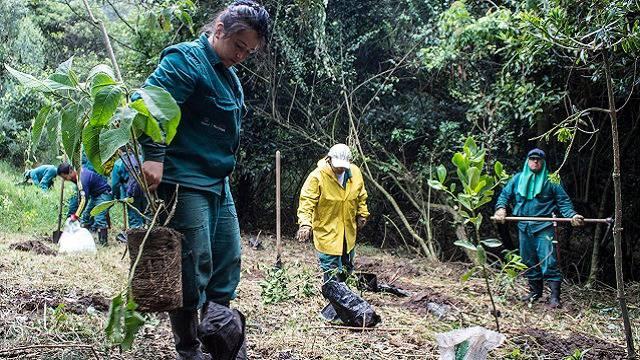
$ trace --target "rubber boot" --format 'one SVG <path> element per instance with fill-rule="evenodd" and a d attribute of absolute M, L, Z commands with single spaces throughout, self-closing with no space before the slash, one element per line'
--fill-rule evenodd
<path fill-rule="evenodd" d="M 561 281 L 548 281 L 551 292 L 549 303 L 549 307 L 554 308 L 559 308 L 562 306 L 560 301 L 561 287 Z"/>
<path fill-rule="evenodd" d="M 529 280 L 529 287 L 530 291 L 527 295 L 522 297 L 521 300 L 525 302 L 534 302 L 538 300 L 542 297 L 543 291 L 543 280 L 539 279 L 541 280 Z"/>
<path fill-rule="evenodd" d="M 198 314 L 196 310 L 176 310 L 169 313 L 171 325 L 175 343 L 176 352 L 178 353 L 177 360 L 204 360 L 205 358 L 203 353 L 200 347 L 200 343 L 197 337 Z"/>
<path fill-rule="evenodd" d="M 97 230 L 98 234 L 98 241 L 100 245 L 106 246 L 107 244 L 108 233 L 108 229 L 104 228 L 106 229 L 99 229 Z"/>

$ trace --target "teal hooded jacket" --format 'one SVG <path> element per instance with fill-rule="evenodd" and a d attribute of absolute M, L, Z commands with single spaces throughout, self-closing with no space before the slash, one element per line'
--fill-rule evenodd
<path fill-rule="evenodd" d="M 244 109 L 244 96 L 242 87 L 233 67 L 226 68 L 210 44 L 206 35 L 202 34 L 197 40 L 171 46 L 162 51 L 160 64 L 145 82 L 145 86 L 152 85 L 162 87 L 171 94 L 181 108 L 181 119 L 176 135 L 171 144 L 167 145 L 155 143 L 145 136 L 141 138 L 145 160 L 164 162 L 163 182 L 221 194 L 224 186 L 224 179 L 234 170 L 240 135 L 241 120 Z"/>
<path fill-rule="evenodd" d="M 495 210 L 502 208 L 507 209 L 509 205 L 512 205 L 512 215 L 517 216 L 551 217 L 553 212 L 559 216 L 569 218 L 576 215 L 573 205 L 568 195 L 562 185 L 553 183 L 546 178 L 543 181 L 540 190 L 532 199 L 528 199 L 518 191 L 520 178 L 523 178 L 523 171 L 515 175 L 506 185 L 502 190 L 496 202 Z M 519 221 L 518 226 L 522 231 L 530 230 L 531 233 L 536 233 L 552 225 L 552 222 L 537 222 Z"/>

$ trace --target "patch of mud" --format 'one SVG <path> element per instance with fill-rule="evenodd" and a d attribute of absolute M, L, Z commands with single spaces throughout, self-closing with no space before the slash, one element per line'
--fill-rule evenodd
<path fill-rule="evenodd" d="M 39 240 L 32 240 L 23 242 L 11 244 L 9 247 L 11 250 L 15 250 L 31 252 L 42 255 L 49 255 L 56 256 L 57 252 L 53 249 L 50 248 L 43 243 Z"/>
<path fill-rule="evenodd" d="M 437 291 L 429 287 L 423 287 L 400 306 L 406 307 L 421 314 L 431 313 L 439 319 L 447 318 L 453 315 L 453 309 L 464 305 L 464 302 Z"/>
<path fill-rule="evenodd" d="M 528 343 L 528 345 L 539 349 L 544 355 L 548 355 L 552 358 L 564 358 L 571 355 L 578 350 L 586 353 L 582 359 L 596 359 L 619 360 L 626 359 L 626 353 L 624 348 L 619 346 L 584 334 L 576 333 L 572 333 L 567 337 L 561 337 L 553 333 L 544 330 L 532 328 L 524 328 L 518 335 L 526 335 L 524 339 L 529 338 L 533 339 L 534 344 Z M 519 341 L 514 341 L 517 343 L 523 344 Z"/>
<path fill-rule="evenodd" d="M 70 313 L 81 315 L 87 313 L 87 309 L 91 307 L 97 311 L 106 312 L 109 310 L 110 300 L 100 295 L 95 294 L 87 295 L 80 295 L 72 294 L 64 295 L 49 291 L 40 292 L 24 290 L 20 290 L 13 296 L 15 307 L 20 312 L 26 312 L 41 311 L 46 306 L 50 308 L 58 308 L 61 304 L 64 306 L 63 311 Z"/>

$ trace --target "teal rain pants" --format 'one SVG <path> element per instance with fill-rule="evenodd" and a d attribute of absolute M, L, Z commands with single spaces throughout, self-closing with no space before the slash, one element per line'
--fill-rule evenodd
<path fill-rule="evenodd" d="M 534 233 L 531 232 L 529 227 L 519 230 L 520 252 L 523 263 L 529 267 L 526 273 L 527 278 L 531 280 L 539 280 L 562 281 L 562 275 L 558 268 L 556 247 L 554 243 L 554 228 L 551 226 Z"/>
<path fill-rule="evenodd" d="M 184 235 L 182 252 L 183 309 L 190 310 L 201 308 L 205 302 L 211 301 L 221 304 L 226 304 L 236 297 L 236 289 L 240 279 L 241 255 L 240 229 L 233 198 L 226 183 L 224 197 L 211 192 L 181 187 L 178 194 L 178 202 L 174 216 L 168 225 Z M 169 199 L 176 186 L 163 183 L 158 191 L 164 199 Z"/>

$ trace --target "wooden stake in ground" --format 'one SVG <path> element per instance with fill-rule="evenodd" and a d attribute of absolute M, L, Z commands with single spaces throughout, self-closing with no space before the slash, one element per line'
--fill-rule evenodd
<path fill-rule="evenodd" d="M 620 154 L 620 149 L 617 122 L 617 113 L 610 69 L 608 50 L 603 52 L 604 67 L 607 86 L 609 109 L 609 114 L 611 122 L 612 134 L 613 164 L 613 171 L 612 176 L 614 187 L 615 208 L 614 217 L 615 220 L 613 230 L 614 246 L 615 250 L 614 255 L 617 290 L 617 294 L 622 316 L 627 346 L 627 353 L 628 359 L 635 359 L 635 351 L 633 343 L 632 329 L 627 306 L 625 294 L 622 267 L 622 228 L 621 224 L 622 220 L 622 205 L 621 192 L 622 192 L 620 179 L 621 175 Z"/>
<path fill-rule="evenodd" d="M 61 235 L 61 234 L 62 213 L 64 194 L 64 187 L 65 183 L 63 178 L 62 180 L 60 193 L 59 206 L 59 212 L 58 217 L 57 230 L 53 232 L 52 239 L 53 243 L 58 243 L 59 240 Z"/>
<path fill-rule="evenodd" d="M 280 181 L 281 170 L 280 153 L 279 149 L 276 153 L 276 244 L 277 256 L 275 266 L 277 268 L 282 268 L 282 263 L 281 256 L 282 252 L 281 237 L 281 204 Z"/>
<path fill-rule="evenodd" d="M 126 203 L 123 203 L 123 222 L 124 232 L 126 233 L 128 229 L 128 220 L 127 211 L 127 207 Z"/>

